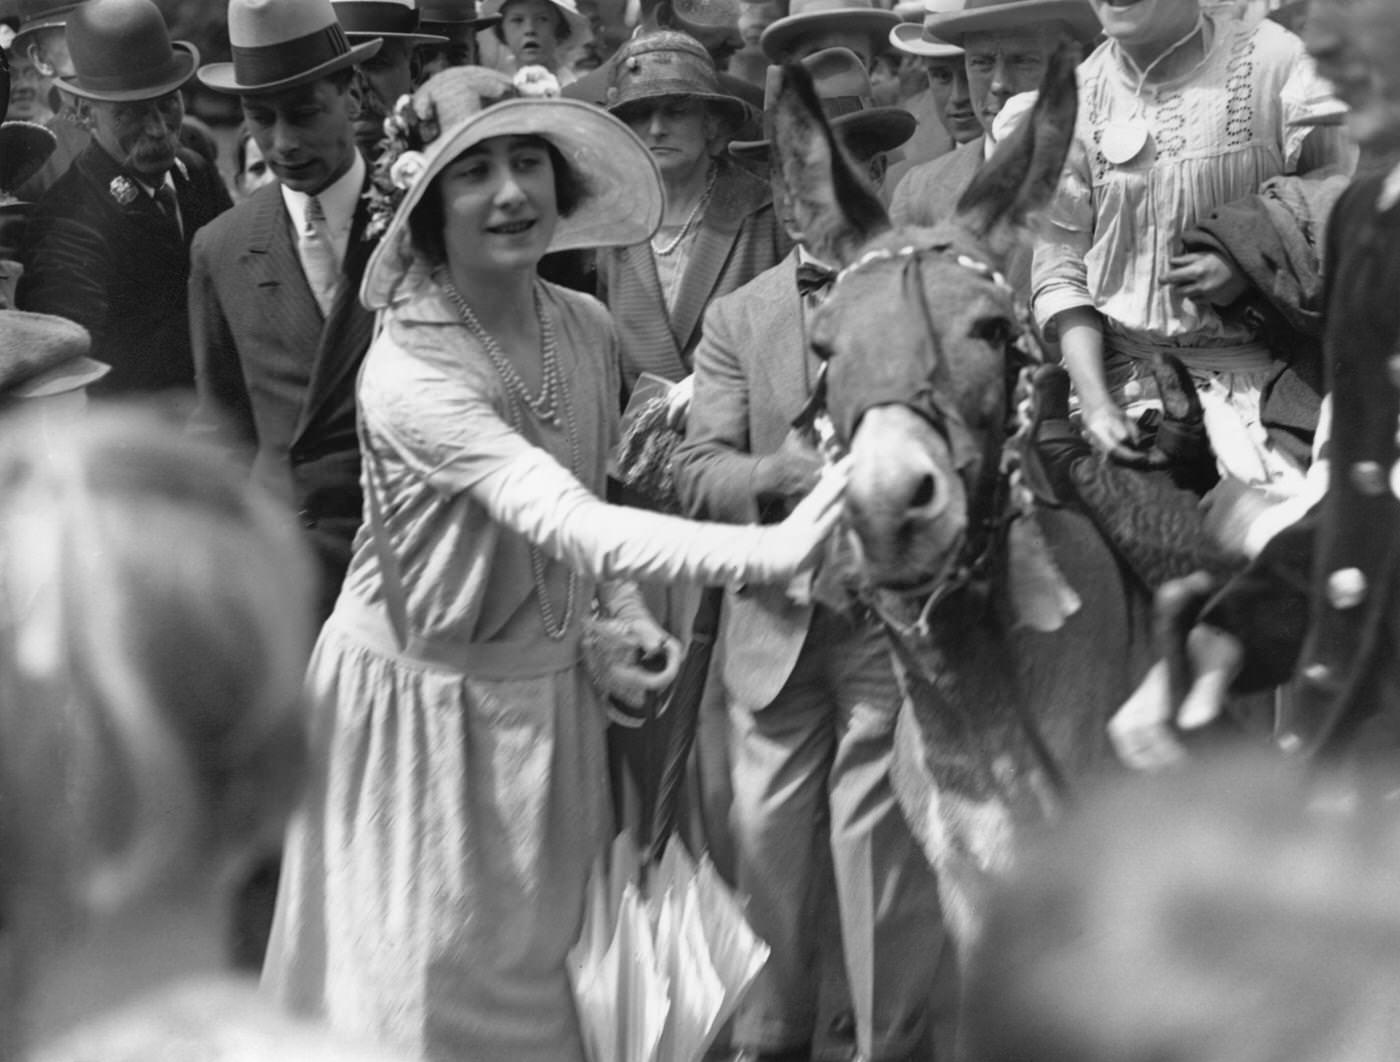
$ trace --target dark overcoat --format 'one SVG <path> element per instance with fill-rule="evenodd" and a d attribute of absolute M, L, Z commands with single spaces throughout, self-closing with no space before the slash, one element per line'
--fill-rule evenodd
<path fill-rule="evenodd" d="M 1328 390 L 1333 402 L 1332 432 L 1325 453 L 1331 464 L 1326 497 L 1298 523 L 1280 532 L 1206 610 L 1203 620 L 1234 633 L 1246 646 L 1245 668 L 1236 686 L 1242 690 L 1277 684 L 1296 672 L 1301 677 L 1300 690 L 1279 721 L 1284 745 L 1305 754 L 1340 752 L 1386 752 L 1400 749 L 1400 597 L 1396 591 L 1400 542 L 1400 299 L 1400 205 L 1381 212 L 1377 207 L 1381 178 L 1358 180 L 1340 199 L 1327 234 L 1325 358 Z"/>
<path fill-rule="evenodd" d="M 195 425 L 210 430 L 230 430 L 259 481 L 294 506 L 322 567 L 322 614 L 328 614 L 348 565 L 353 537 L 361 519 L 360 463 L 355 403 L 356 375 L 372 338 L 373 315 L 359 303 L 359 287 L 373 244 L 363 238 L 369 212 L 362 199 L 354 216 L 342 274 L 329 314 L 324 318 L 303 273 L 290 218 L 278 185 L 265 186 L 201 233 L 192 250 L 190 301 L 199 401 Z"/>
<path fill-rule="evenodd" d="M 194 378 L 187 297 L 191 240 L 199 230 L 232 205 L 219 175 L 196 153 L 181 149 L 172 173 L 181 220 L 173 220 L 105 150 L 93 142 L 39 200 L 28 221 L 17 305 L 22 309 L 64 316 L 86 327 L 93 337 L 91 356 L 112 366 L 111 372 L 91 388 L 94 394 L 107 396 L 193 387 Z"/>

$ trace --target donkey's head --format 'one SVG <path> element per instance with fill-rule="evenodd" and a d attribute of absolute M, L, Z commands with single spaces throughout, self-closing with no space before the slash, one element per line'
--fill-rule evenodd
<path fill-rule="evenodd" d="M 774 125 L 777 172 L 809 249 L 843 271 L 810 323 L 809 340 L 827 367 L 827 407 L 837 434 L 854 457 L 847 514 L 862 546 L 867 577 L 884 586 L 923 584 L 948 565 L 969 537 L 971 523 L 991 515 L 980 510 L 995 484 L 1007 417 L 1009 358 L 1021 326 L 1020 310 L 1000 271 L 1011 249 L 1025 237 L 1028 221 L 1052 196 L 1072 138 L 1076 105 L 1075 50 L 1066 47 L 1051 60 L 1037 105 L 1016 134 L 1002 143 L 961 199 L 954 219 L 935 229 L 893 230 L 876 195 L 864 184 L 827 126 L 800 65 L 786 68 Z"/>

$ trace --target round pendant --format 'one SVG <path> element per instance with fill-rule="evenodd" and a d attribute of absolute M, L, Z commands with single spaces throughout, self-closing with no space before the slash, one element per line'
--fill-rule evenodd
<path fill-rule="evenodd" d="M 1143 120 L 1113 121 L 1106 125 L 1099 147 L 1107 161 L 1114 165 L 1124 165 L 1140 155 L 1149 140 L 1150 134 L 1148 125 Z"/>

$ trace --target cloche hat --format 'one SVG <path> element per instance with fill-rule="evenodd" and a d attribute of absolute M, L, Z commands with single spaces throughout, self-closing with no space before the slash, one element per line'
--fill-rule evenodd
<path fill-rule="evenodd" d="M 278 92 L 322 79 L 364 61 L 377 53 L 382 44 L 376 39 L 352 46 L 337 18 L 329 0 L 229 0 L 228 29 L 233 61 L 208 64 L 198 70 L 199 81 L 212 90 L 231 94 L 254 95 Z"/>
<path fill-rule="evenodd" d="M 857 55 L 847 48 L 830 48 L 815 52 L 801 60 L 812 76 L 817 97 L 830 124 L 843 143 L 859 154 L 890 151 L 906 142 L 915 131 L 918 121 L 904 108 L 874 106 L 869 74 Z M 734 141 L 729 146 L 730 154 L 743 160 L 756 161 L 766 156 L 771 146 L 769 138 L 757 141 Z M 780 88 L 782 68 L 775 65 L 768 68 L 765 87 L 765 118 L 772 116 Z"/>
<path fill-rule="evenodd" d="M 66 18 L 66 37 L 75 73 L 71 79 L 54 78 L 54 83 L 64 90 L 82 98 L 114 102 L 132 102 L 155 99 L 175 91 L 191 79 L 199 62 L 199 52 L 190 42 L 171 41 L 163 16 L 152 0 L 90 0 L 73 8 Z"/>
<path fill-rule="evenodd" d="M 60 29 L 65 26 L 69 13 L 80 4 L 83 0 L 21 0 L 18 7 L 19 17 L 19 24 L 10 46 L 13 51 L 20 53 L 26 50 L 30 41 L 25 39 L 43 29 L 51 28 Z"/>
<path fill-rule="evenodd" d="M 960 45 L 967 34 L 1019 28 L 1032 24 L 1058 20 L 1070 26 L 1076 39 L 1084 43 L 1092 41 L 1101 31 L 1101 25 L 1088 0 L 967 0 L 961 9 L 937 16 L 926 25 L 933 36 L 948 43 Z"/>
<path fill-rule="evenodd" d="M 901 52 L 925 58 L 956 58 L 965 54 L 962 48 L 940 38 L 934 30 L 939 20 L 949 14 L 960 11 L 965 7 L 966 0 L 924 0 L 922 7 L 922 19 L 915 23 L 905 22 L 891 30 L 889 36 L 890 43 Z"/>
<path fill-rule="evenodd" d="M 557 97 L 557 82 L 540 67 L 525 67 L 516 75 L 515 84 L 523 92 L 554 92 L 556 96 L 506 99 L 492 104 L 483 99 L 480 67 L 455 67 L 431 77 L 407 102 L 412 114 L 393 117 L 415 123 L 427 142 L 421 151 L 402 152 L 389 166 L 402 195 L 367 266 L 360 294 L 362 304 L 374 311 L 394 303 L 399 287 L 416 262 L 408 220 L 435 178 L 455 159 L 475 145 L 499 136 L 538 136 L 551 143 L 584 186 L 577 206 L 557 223 L 548 251 L 633 245 L 653 236 L 662 217 L 664 194 L 657 165 L 644 145 L 622 122 L 591 103 Z"/>
<path fill-rule="evenodd" d="M 816 33 L 827 34 L 836 33 L 870 40 L 873 55 L 884 51 L 890 31 L 900 24 L 900 18 L 892 11 L 876 7 L 872 0 L 791 0 L 788 14 L 774 22 L 765 29 L 760 39 L 761 46 L 771 62 L 780 63 L 788 60 L 802 39 Z"/>
<path fill-rule="evenodd" d="M 612 66 L 606 104 L 608 111 L 626 122 L 628 112 L 637 102 L 672 97 L 685 97 L 700 100 L 721 113 L 738 129 L 754 117 L 749 105 L 720 89 L 712 58 L 700 43 L 688 34 L 674 31 L 661 31 L 631 40 L 620 49 Z"/>
<path fill-rule="evenodd" d="M 332 6 L 336 16 L 349 39 L 354 42 L 377 38 L 388 40 L 400 40 L 412 44 L 449 44 L 448 38 L 422 31 L 420 25 L 420 13 L 414 0 L 333 0 Z"/>

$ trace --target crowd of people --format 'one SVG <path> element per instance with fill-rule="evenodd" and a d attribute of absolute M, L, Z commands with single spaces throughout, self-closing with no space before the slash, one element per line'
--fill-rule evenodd
<path fill-rule="evenodd" d="M 712 856 L 771 954 L 715 1048 L 738 1062 L 1237 1058 L 1285 1062 L 1395 1058 L 1395 1012 L 1372 982 L 1356 1007 L 1337 990 L 1400 971 L 1400 903 L 1378 891 L 1394 875 L 1387 783 L 1279 776 L 1278 763 L 1375 765 L 1400 749 L 1400 678 L 1393 673 L 1393 524 L 1400 516 L 1400 320 L 1393 295 L 1400 252 L 1400 15 L 1387 0 L 932 0 L 887 9 L 872 1 L 228 0 L 226 57 L 172 38 L 156 0 L 18 0 L 10 25 L 0 160 L 0 480 L 0 1058 L 348 1058 L 584 1062 L 567 956 L 579 937 L 590 873 L 659 765 L 611 726 L 628 706 L 663 704 L 687 656 L 712 639 L 678 837 Z M 891 776 L 903 687 L 877 618 L 813 592 L 850 473 L 800 423 L 821 375 L 807 327 L 837 276 L 784 176 L 774 118 L 786 65 L 803 67 L 837 142 L 900 227 L 943 225 L 1001 144 L 1022 133 L 1043 73 L 1065 49 L 1080 57 L 1075 137 L 1048 211 L 1002 265 L 1041 343 L 1072 380 L 1076 423 L 1103 459 L 1141 468 L 1179 385 L 1191 389 L 1211 458 L 1199 528 L 1240 572 L 1210 596 L 1180 649 L 1192 681 L 1156 666 L 1104 735 L 1130 767 L 1181 766 L 1237 693 L 1280 688 L 1257 746 L 1277 746 L 1278 760 L 1113 791 L 1036 845 L 993 900 L 980 949 L 944 930 L 936 874 L 908 825 Z M 1319 970 L 1261 937 L 1295 930 L 1278 911 L 1306 918 L 1313 942 L 1339 924 L 1365 960 L 1332 947 Z M 1205 1035 L 1172 1008 L 1255 977 L 1250 1006 L 1215 1006 Z M 660 403 L 644 491 L 619 444 Z M 1175 928 L 1177 888 L 1232 934 Z M 197 98 L 235 101 L 242 125 L 212 128 L 191 112 Z M 1305 1038 L 1287 1011 L 1315 983 L 1327 1004 Z M 1143 951 L 1095 946 L 1100 929 Z"/>

